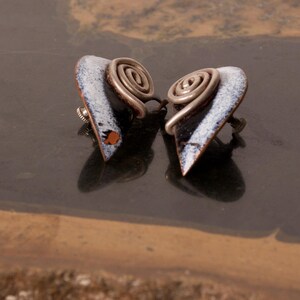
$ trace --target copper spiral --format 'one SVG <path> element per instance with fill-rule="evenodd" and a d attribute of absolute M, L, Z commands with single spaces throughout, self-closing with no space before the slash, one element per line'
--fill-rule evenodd
<path fill-rule="evenodd" d="M 138 118 L 143 118 L 146 114 L 146 108 L 144 103 L 154 98 L 154 87 L 152 79 L 150 75 L 146 69 L 138 62 L 132 59 L 128 58 L 117 58 L 112 61 L 109 65 L 107 71 L 107 77 L 108 81 L 117 93 L 121 99 L 129 105 L 135 111 Z"/>
<path fill-rule="evenodd" d="M 191 73 L 181 78 L 173 84 L 170 88 L 168 92 L 168 101 L 176 105 L 184 107 L 172 117 L 165 125 L 165 129 L 168 134 L 173 135 L 174 133 L 174 126 L 180 121 L 192 113 L 192 111 L 200 109 L 204 107 L 208 104 L 216 90 L 218 86 L 220 80 L 220 76 L 218 70 L 213 68 L 206 68 Z"/>

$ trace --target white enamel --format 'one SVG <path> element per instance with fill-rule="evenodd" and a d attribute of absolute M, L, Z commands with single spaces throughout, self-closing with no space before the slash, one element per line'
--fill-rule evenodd
<path fill-rule="evenodd" d="M 193 165 L 201 153 L 205 148 L 205 146 L 208 142 L 220 128 L 225 121 L 238 105 L 246 90 L 247 86 L 247 79 L 245 74 L 242 69 L 235 67 L 223 67 L 218 69 L 220 76 L 220 82 L 217 93 L 212 102 L 211 108 L 193 133 L 191 137 L 179 155 L 180 156 L 181 168 L 183 175 L 187 173 Z"/>
<path fill-rule="evenodd" d="M 79 61 L 76 68 L 76 77 L 78 85 L 92 118 L 98 134 L 100 136 L 99 145 L 105 160 L 108 160 L 118 148 L 122 142 L 122 134 L 120 129 L 117 124 L 110 102 L 105 93 L 104 87 L 105 75 L 105 71 L 110 60 L 94 56 L 84 56 Z M 104 140 L 101 136 L 107 131 L 114 131 L 118 133 L 120 137 L 119 141 L 113 145 L 104 144 Z M 98 125 L 100 122 L 101 126 Z"/>

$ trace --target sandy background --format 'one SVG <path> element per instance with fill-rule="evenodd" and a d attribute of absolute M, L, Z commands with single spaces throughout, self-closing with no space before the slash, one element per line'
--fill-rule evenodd
<path fill-rule="evenodd" d="M 131 1 L 113 0 L 109 1 L 89 0 L 84 1 L 78 0 L 69 0 L 69 16 L 76 22 L 78 32 L 83 33 L 87 31 L 100 32 L 106 31 L 138 39 L 149 41 L 155 41 L 170 40 L 178 38 L 211 36 L 220 37 L 228 37 L 262 35 L 283 36 L 300 36 L 300 2 L 296 0 L 247 0 L 243 1 L 237 0 L 227 0 L 195 1 L 187 0 L 183 1 L 167 0 Z"/>

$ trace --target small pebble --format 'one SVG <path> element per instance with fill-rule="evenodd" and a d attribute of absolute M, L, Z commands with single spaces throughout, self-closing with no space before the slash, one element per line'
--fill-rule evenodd
<path fill-rule="evenodd" d="M 15 296 L 10 295 L 6 296 L 5 300 L 17 300 L 17 297 Z"/>
<path fill-rule="evenodd" d="M 31 292 L 25 291 L 20 291 L 18 295 L 18 297 L 19 295 L 18 300 L 28 300 L 32 299 L 31 296 Z"/>
<path fill-rule="evenodd" d="M 79 274 L 76 278 L 76 283 L 82 286 L 87 286 L 91 284 L 91 280 L 89 276 L 84 274 L 80 275 Z"/>

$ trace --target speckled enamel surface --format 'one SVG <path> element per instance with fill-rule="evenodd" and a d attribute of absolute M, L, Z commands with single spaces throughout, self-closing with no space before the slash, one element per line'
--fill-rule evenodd
<path fill-rule="evenodd" d="M 206 110 L 196 115 L 189 120 L 176 125 L 175 135 L 181 168 L 183 175 L 185 175 L 205 150 L 207 145 L 213 138 L 215 134 L 223 125 L 242 100 L 247 88 L 247 79 L 245 74 L 242 69 L 235 67 L 223 67 L 218 69 L 221 78 L 217 93 Z M 189 126 L 188 122 L 196 124 L 195 128 L 191 129 Z"/>
<path fill-rule="evenodd" d="M 112 106 L 112 98 L 116 98 L 109 89 L 105 77 L 105 71 L 107 66 L 110 62 L 110 60 L 94 56 L 84 56 L 78 61 L 75 72 L 76 74 L 76 78 L 82 99 L 89 112 L 91 122 L 95 131 L 104 160 L 109 160 L 111 157 L 121 145 L 123 140 L 123 134 L 115 111 Z M 113 135 L 118 137 L 113 145 L 107 142 L 108 134 L 113 132 Z M 108 93 L 110 93 L 110 97 L 108 97 Z"/>

